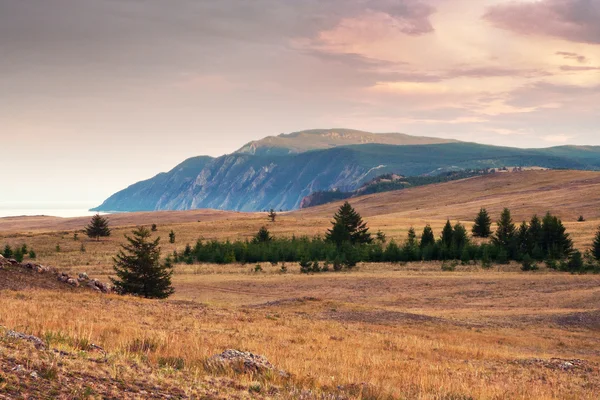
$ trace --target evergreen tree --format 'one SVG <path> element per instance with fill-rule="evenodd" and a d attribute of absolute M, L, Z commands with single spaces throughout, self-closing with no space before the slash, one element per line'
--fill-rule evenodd
<path fill-rule="evenodd" d="M 485 208 L 481 208 L 481 209 L 474 222 L 474 225 L 472 229 L 472 233 L 474 237 L 488 238 L 491 234 L 491 224 L 492 224 L 490 216 Z"/>
<path fill-rule="evenodd" d="M 570 253 L 567 264 L 567 268 L 569 272 L 582 272 L 584 268 L 584 262 L 583 257 L 580 251 L 576 250 Z"/>
<path fill-rule="evenodd" d="M 442 233 L 441 241 L 443 246 L 450 248 L 452 244 L 453 236 L 453 232 L 454 234 L 453 228 L 449 220 L 447 220 L 447 222 L 444 227 Z"/>
<path fill-rule="evenodd" d="M 264 226 L 259 229 L 259 230 L 253 239 L 254 244 L 255 243 L 266 243 L 272 241 L 273 239 L 270 234 L 269 230 Z"/>
<path fill-rule="evenodd" d="M 372 239 L 365 222 L 363 222 L 362 218 L 348 202 L 345 202 L 336 213 L 332 222 L 332 229 L 328 230 L 326 236 L 326 240 L 334 243 L 339 246 L 347 242 L 351 243 L 352 245 L 359 244 L 371 243 Z"/>
<path fill-rule="evenodd" d="M 169 242 L 172 244 L 174 244 L 176 239 L 176 236 L 173 230 L 171 230 L 169 234 Z"/>
<path fill-rule="evenodd" d="M 151 241 L 151 232 L 146 227 L 140 227 L 133 231 L 133 237 L 125 236 L 129 244 L 121 245 L 122 248 L 114 259 L 114 269 L 118 279 L 110 278 L 118 293 L 131 294 L 151 298 L 163 299 L 175 292 L 171 285 L 171 278 L 173 273 L 170 259 L 161 265 L 160 260 L 160 238 Z"/>
<path fill-rule="evenodd" d="M 16 261 L 20 263 L 23 262 L 24 257 L 24 253 L 23 253 L 21 248 L 17 248 L 14 252 L 13 256 Z"/>
<path fill-rule="evenodd" d="M 593 257 L 598 261 L 600 261 L 600 227 L 599 227 L 593 244 L 592 253 Z"/>
<path fill-rule="evenodd" d="M 529 226 L 527 222 L 523 221 L 516 234 L 517 242 L 518 246 L 519 256 L 530 255 L 533 249 L 530 245 L 529 240 Z"/>
<path fill-rule="evenodd" d="M 542 252 L 542 259 L 543 257 L 543 253 L 541 250 L 542 223 L 540 219 L 537 215 L 534 215 L 531 220 L 529 224 L 528 233 L 527 243 L 528 247 L 528 252 L 531 252 L 531 256 L 532 254 L 536 260 L 540 260 L 536 256 L 535 251 L 536 247 L 538 248 L 537 252 L 539 253 Z"/>
<path fill-rule="evenodd" d="M 462 224 L 458 223 L 453 227 L 452 242 L 452 247 L 456 250 L 457 254 L 461 254 L 462 250 L 469 242 L 469 240 L 466 228 Z"/>
<path fill-rule="evenodd" d="M 100 215 L 98 213 L 92 217 L 90 224 L 85 228 L 87 233 L 88 237 L 93 238 L 99 241 L 100 237 L 106 237 L 110 236 L 111 232 L 108 225 L 108 220 Z"/>
<path fill-rule="evenodd" d="M 431 246 L 435 244 L 435 237 L 432 229 L 430 225 L 427 225 L 424 229 L 421 237 L 420 248 L 423 249 L 428 246 Z"/>
<path fill-rule="evenodd" d="M 417 261 L 420 257 L 418 243 L 416 237 L 416 233 L 413 227 L 411 227 L 408 232 L 407 239 L 404 246 L 403 250 L 403 254 L 405 261 Z"/>
<path fill-rule="evenodd" d="M 417 247 L 416 233 L 414 228 L 412 227 L 411 227 L 408 232 L 407 240 L 407 244 L 412 247 Z"/>
<path fill-rule="evenodd" d="M 541 242 L 542 249 L 547 257 L 551 259 L 563 259 L 569 257 L 569 256 L 573 250 L 573 243 L 566 231 L 566 229 L 559 218 L 552 215 L 548 212 L 542 221 Z"/>
<path fill-rule="evenodd" d="M 505 208 L 502 213 L 500 219 L 497 223 L 498 227 L 492 239 L 494 244 L 501 248 L 507 253 L 507 257 L 514 257 L 515 249 L 515 244 L 516 228 L 513 222 L 510 210 L 507 208 Z"/>
<path fill-rule="evenodd" d="M 276 219 L 277 214 L 276 213 L 274 209 L 270 209 L 269 213 L 268 214 L 269 219 L 274 223 Z"/>
<path fill-rule="evenodd" d="M 6 244 L 5 246 L 2 254 L 4 258 L 8 259 L 13 257 L 13 251 L 10 245 Z"/>

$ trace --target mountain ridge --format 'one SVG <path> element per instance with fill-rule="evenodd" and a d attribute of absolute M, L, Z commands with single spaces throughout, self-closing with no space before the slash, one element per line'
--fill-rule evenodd
<path fill-rule="evenodd" d="M 453 139 L 445 139 L 432 137 L 414 136 L 402 133 L 374 133 L 352 129 L 336 128 L 334 129 L 313 129 L 266 137 L 262 139 L 249 142 L 236 151 L 235 153 L 259 155 L 278 154 L 283 155 L 350 145 L 371 144 L 404 145 L 417 145 L 451 143 L 458 143 Z"/>
<path fill-rule="evenodd" d="M 288 210 L 299 208 L 302 199 L 313 192 L 330 190 L 351 191 L 377 176 L 388 173 L 394 173 L 406 176 L 432 175 L 455 170 L 493 168 L 508 166 L 536 166 L 559 169 L 600 170 L 600 147 L 583 147 L 563 146 L 544 149 L 522 149 L 484 145 L 465 142 L 420 145 L 357 144 L 285 154 L 274 152 L 251 154 L 237 152 L 219 157 L 196 157 L 186 160 L 168 172 L 140 182 L 114 194 L 93 211 L 119 212 L 132 211 L 182 210 L 204 208 L 239 211 L 259 211 L 270 208 Z"/>

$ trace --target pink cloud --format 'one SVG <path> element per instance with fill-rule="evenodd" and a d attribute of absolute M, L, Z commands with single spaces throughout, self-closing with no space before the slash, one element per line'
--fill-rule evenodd
<path fill-rule="evenodd" d="M 569 41 L 595 44 L 600 43 L 600 2 L 596 0 L 540 0 L 533 2 L 518 2 L 514 1 L 488 8 L 483 18 L 498 28 L 507 30 L 526 35 L 540 35 L 561 38 Z"/>

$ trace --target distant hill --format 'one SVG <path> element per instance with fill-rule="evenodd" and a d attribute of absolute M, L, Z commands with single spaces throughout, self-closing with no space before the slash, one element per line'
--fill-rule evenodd
<path fill-rule="evenodd" d="M 343 200 L 375 193 L 380 193 L 433 184 L 453 181 L 472 177 L 485 175 L 491 173 L 495 173 L 495 169 L 475 170 L 463 170 L 447 172 L 431 176 L 404 177 L 396 174 L 385 174 L 377 177 L 365 183 L 356 190 L 349 192 L 342 192 L 338 190 L 326 191 L 319 191 L 311 194 L 303 198 L 300 204 L 301 209 L 312 207 L 336 201 Z"/>
<path fill-rule="evenodd" d="M 288 210 L 297 209 L 304 197 L 314 192 L 336 190 L 349 192 L 361 187 L 364 183 L 382 174 L 393 173 L 409 177 L 472 169 L 497 168 L 505 166 L 536 166 L 557 169 L 600 170 L 600 147 L 582 147 L 568 146 L 545 149 L 521 149 L 458 142 L 422 145 L 363 144 L 300 152 L 296 149 L 289 148 L 286 154 L 276 151 L 260 151 L 254 154 L 242 151 L 216 158 L 200 157 L 187 160 L 169 172 L 135 184 L 115 194 L 94 210 L 99 211 L 129 211 L 184 210 L 202 208 L 242 211 L 258 211 L 270 208 Z"/>
<path fill-rule="evenodd" d="M 240 154 L 267 155 L 281 155 L 299 153 L 307 151 L 332 148 L 341 146 L 371 144 L 404 145 L 420 145 L 450 143 L 457 143 L 457 140 L 415 136 L 399 133 L 373 133 L 348 129 L 316 129 L 302 131 L 289 134 L 282 134 L 278 136 L 270 136 L 257 141 L 250 142 L 236 152 Z"/>
<path fill-rule="evenodd" d="M 370 219 L 377 217 L 384 221 L 395 219 L 412 219 L 422 226 L 429 221 L 445 221 L 447 217 L 454 221 L 471 222 L 481 207 L 486 207 L 494 220 L 498 218 L 505 206 L 511 209 L 515 223 L 528 219 L 534 214 L 542 215 L 549 211 L 563 218 L 565 222 L 576 224 L 577 218 L 582 215 L 589 220 L 600 218 L 600 172 L 594 171 L 553 170 L 496 173 L 460 180 L 356 197 L 348 201 L 364 216 Z M 301 210 L 294 213 L 297 218 L 309 218 L 318 217 L 328 220 L 343 202 L 339 201 Z M 587 225 L 586 237 L 590 238 L 596 231 L 596 222 L 593 226 Z"/>

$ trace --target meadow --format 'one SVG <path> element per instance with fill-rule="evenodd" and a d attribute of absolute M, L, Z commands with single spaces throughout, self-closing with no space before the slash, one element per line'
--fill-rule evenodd
<path fill-rule="evenodd" d="M 33 393 L 44 384 L 59 398 L 112 398 L 150 398 L 149 390 L 182 398 L 269 398 L 464 399 L 597 399 L 600 392 L 600 277 L 596 275 L 572 275 L 542 268 L 535 272 L 522 272 L 516 263 L 484 269 L 477 265 L 458 266 L 454 272 L 442 272 L 440 263 L 362 264 L 352 271 L 311 275 L 300 274 L 298 265 L 288 264 L 284 274 L 280 265 L 266 264 L 256 273 L 253 265 L 176 265 L 173 281 L 177 293 L 163 301 L 91 293 L 82 289 L 0 291 L 0 326 L 38 336 L 73 357 L 42 354 L 2 339 L 0 347 L 0 393 L 17 393 L 7 364 L 20 362 L 40 371 L 55 371 L 25 387 Z M 484 205 L 496 219 L 504 205 L 512 208 L 516 221 L 550 211 L 562 217 L 579 250 L 588 248 L 600 222 L 600 173 L 561 171 L 533 171 L 520 174 L 505 174 L 364 197 L 352 202 L 374 231 L 380 230 L 401 242 L 412 225 L 418 230 L 428 222 L 438 236 L 447 218 L 467 224 Z M 80 232 L 89 219 L 20 218 L 0 219 L 0 245 L 25 243 L 36 250 L 38 261 L 71 273 L 86 272 L 105 281 L 111 273 L 113 255 L 134 226 L 156 224 L 165 255 L 201 238 L 225 240 L 251 237 L 264 224 L 276 236 L 323 235 L 337 204 L 289 213 L 280 213 L 273 224 L 264 213 L 251 214 L 204 211 L 121 214 L 110 216 L 113 235 L 95 242 Z M 207 369 L 205 359 L 230 347 L 264 355 L 277 367 L 289 372 L 291 377 L 244 375 Z M 90 351 L 90 342 L 108 351 L 106 362 L 96 362 L 101 356 Z M 167 233 L 176 232 L 176 242 L 170 245 Z M 125 386 L 110 389 L 111 381 Z M 577 222 L 578 215 L 585 215 L 586 222 Z"/>

